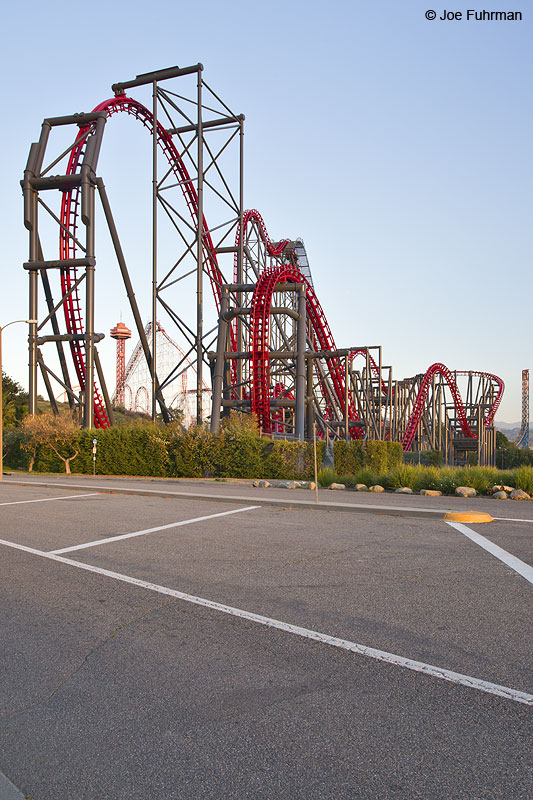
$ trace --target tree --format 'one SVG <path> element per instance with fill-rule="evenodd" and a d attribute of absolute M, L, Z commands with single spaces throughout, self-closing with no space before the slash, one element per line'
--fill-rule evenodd
<path fill-rule="evenodd" d="M 509 440 L 503 432 L 496 430 L 496 449 L 508 449 L 512 443 Z"/>
<path fill-rule="evenodd" d="M 30 455 L 29 469 L 31 473 L 35 459 L 38 446 L 48 447 L 64 462 L 66 474 L 71 474 L 70 462 L 77 457 L 79 451 L 75 447 L 76 440 L 80 432 L 80 428 L 69 413 L 63 413 L 56 416 L 50 411 L 32 416 L 28 416 L 24 419 L 23 426 L 26 437 L 22 446 Z"/>
<path fill-rule="evenodd" d="M 28 394 L 22 388 L 19 384 L 2 371 L 2 406 L 3 422 L 5 426 L 9 426 L 19 424 L 27 411 Z"/>

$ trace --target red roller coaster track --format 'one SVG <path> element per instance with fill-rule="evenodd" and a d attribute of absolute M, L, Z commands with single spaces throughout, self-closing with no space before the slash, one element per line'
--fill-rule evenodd
<path fill-rule="evenodd" d="M 157 127 L 157 141 L 182 188 L 186 203 L 196 226 L 198 225 L 198 200 L 196 190 L 185 166 L 170 136 L 164 127 L 158 122 Z M 60 255 L 61 260 L 75 257 L 75 236 L 78 218 L 80 191 L 76 188 L 64 193 L 61 208 Z M 150 111 L 140 103 L 123 95 L 105 101 L 96 107 L 94 111 L 105 111 L 109 116 L 123 111 L 139 119 L 151 134 L 153 129 L 153 117 Z M 218 266 L 211 237 L 204 217 L 203 258 L 211 283 L 218 310 L 223 279 Z M 63 304 L 67 329 L 69 333 L 83 333 L 83 328 L 78 293 L 75 289 Z M 85 388 L 85 370 L 84 345 L 83 341 L 74 341 L 70 344 L 74 363 L 81 390 Z M 105 428 L 109 426 L 109 420 L 97 386 L 95 386 L 94 420 L 96 427 Z M 71 152 L 66 174 L 75 174 L 79 168 L 85 145 L 84 138 Z M 76 268 L 62 269 L 61 280 L 63 294 L 67 293 L 76 280 Z M 80 138 L 88 129 L 81 128 Z"/>
<path fill-rule="evenodd" d="M 251 337 L 252 363 L 250 395 L 252 409 L 258 416 L 262 429 L 266 432 L 271 432 L 270 398 L 275 392 L 270 385 L 269 368 L 269 330 L 271 301 L 276 287 L 285 282 L 302 283 L 306 286 L 306 304 L 313 342 L 321 350 L 334 351 L 336 347 L 329 325 L 312 286 L 296 266 L 291 263 L 265 269 L 258 278 L 251 303 Z M 404 451 L 410 447 L 423 411 L 432 377 L 440 372 L 448 383 L 462 428 L 466 436 L 475 437 L 468 424 L 460 394 L 452 374 L 443 364 L 433 364 L 424 375 L 403 440 Z M 158 121 L 157 128 L 157 141 L 180 185 L 194 224 L 198 227 L 198 196 L 192 180 L 167 130 Z M 79 187 L 64 192 L 61 207 L 60 260 L 76 258 L 76 236 L 80 199 Z M 93 111 L 105 111 L 109 117 L 119 112 L 125 112 L 136 118 L 152 133 L 153 129 L 153 116 L 147 108 L 137 101 L 123 94 L 99 104 Z M 203 256 L 205 268 L 210 279 L 216 306 L 219 311 L 223 278 L 220 271 L 207 223 L 204 216 L 203 225 Z M 253 209 L 244 213 L 242 230 L 244 237 L 247 226 L 253 222 L 257 225 L 260 236 L 270 255 L 280 256 L 290 240 L 283 240 L 274 245 L 270 240 L 263 219 L 257 210 Z M 84 329 L 78 292 L 75 288 L 63 303 L 67 332 L 81 335 Z M 343 367 L 339 358 L 327 358 L 326 362 L 338 404 L 344 409 L 346 390 Z M 70 342 L 73 361 L 81 390 L 85 389 L 85 347 L 82 339 Z M 66 173 L 72 175 L 80 169 L 88 128 L 80 129 L 79 143 L 72 149 Z M 98 387 L 94 388 L 94 420 L 96 427 L 105 428 L 109 426 L 109 420 Z M 503 394 L 503 382 L 493 374 L 476 372 L 467 374 L 485 375 L 498 384 L 497 397 L 485 421 L 485 425 L 491 424 Z M 61 269 L 61 284 L 63 295 L 67 294 L 77 279 L 75 267 Z M 348 397 L 348 416 L 351 421 L 359 421 L 353 402 Z M 364 434 L 359 425 L 350 428 L 351 437 L 362 438 Z M 379 368 L 370 356 L 370 366 L 375 376 L 379 375 Z M 232 325 L 231 338 L 232 351 L 236 351 L 236 336 Z M 351 358 L 366 352 L 354 349 Z M 387 384 L 382 380 L 382 392 L 387 393 Z M 234 280 L 238 279 L 236 254 Z M 237 234 L 236 247 L 240 245 L 240 229 Z"/>
<path fill-rule="evenodd" d="M 440 373 L 446 380 L 453 398 L 461 429 L 468 438 L 477 438 L 469 426 L 462 399 L 452 372 L 444 365 L 440 363 L 435 363 L 428 368 L 422 379 L 419 391 L 411 413 L 402 442 L 403 450 L 406 451 L 410 449 L 419 423 L 421 418 L 431 382 L 434 376 Z M 504 383 L 498 376 L 488 373 L 473 371 L 456 371 L 457 375 L 475 375 L 484 376 L 494 381 L 499 386 L 493 406 L 484 421 L 485 427 L 490 425 L 500 404 L 504 389 Z"/>

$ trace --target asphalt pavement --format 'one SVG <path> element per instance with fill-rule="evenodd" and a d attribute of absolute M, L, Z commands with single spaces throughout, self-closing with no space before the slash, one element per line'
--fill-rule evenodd
<path fill-rule="evenodd" d="M 335 492 L 321 491 L 319 508 L 289 508 L 282 502 L 288 490 L 263 490 L 227 483 L 50 477 L 37 476 L 29 486 L 17 485 L 14 475 L 0 485 L 2 679 L 0 683 L 0 766 L 13 791 L 36 800 L 150 800 L 154 798 L 436 798 L 531 798 L 533 789 L 530 755 L 532 678 L 530 636 L 531 585 L 522 575 L 443 522 L 445 508 L 479 508 L 509 519 L 469 527 L 526 563 L 532 564 L 533 506 L 522 502 L 363 495 L 371 509 L 352 514 L 322 506 Z M 384 505 L 426 509 L 430 503 L 437 516 L 382 515 Z M 397 663 L 340 647 L 336 641 L 354 643 L 400 657 Z M 462 683 L 409 667 L 410 660 L 473 679 Z M 483 682 L 507 687 L 517 694 L 503 697 L 483 688 Z M 361 495 L 342 492 L 342 503 L 362 503 Z M 273 491 L 281 497 L 279 506 L 260 502 Z M 134 485 L 140 494 L 108 493 Z M 254 615 L 283 623 L 283 629 L 255 619 Z M 297 628 L 318 636 L 299 635 Z"/>

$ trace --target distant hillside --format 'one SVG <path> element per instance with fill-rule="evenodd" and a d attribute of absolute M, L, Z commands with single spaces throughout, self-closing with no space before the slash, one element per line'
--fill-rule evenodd
<path fill-rule="evenodd" d="M 509 441 L 514 442 L 518 438 L 520 431 L 521 427 L 520 423 L 516 423 L 496 422 L 495 425 L 496 430 L 502 432 L 506 436 Z M 529 437 L 530 443 L 533 443 L 533 427 L 530 426 L 529 433 Z"/>

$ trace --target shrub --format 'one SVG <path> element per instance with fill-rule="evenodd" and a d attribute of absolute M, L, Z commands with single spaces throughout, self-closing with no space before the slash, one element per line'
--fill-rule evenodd
<path fill-rule="evenodd" d="M 334 463 L 337 474 L 349 474 L 354 475 L 366 467 L 376 474 L 382 474 L 399 466 L 402 462 L 402 448 L 400 443 L 396 442 L 367 440 L 364 444 L 362 441 L 338 441 L 334 442 Z"/>
<path fill-rule="evenodd" d="M 359 470 L 363 468 L 365 455 L 363 448 L 363 443 L 359 441 L 346 442 L 346 441 L 339 440 L 334 442 L 333 446 L 335 470 L 339 473 L 344 473 L 353 475 Z"/>
<path fill-rule="evenodd" d="M 478 494 L 486 494 L 493 484 L 498 483 L 498 470 L 490 467 L 481 467 L 476 466 L 472 467 L 466 467 L 455 471 L 455 479 L 458 486 L 466 486 L 474 488 Z"/>
<path fill-rule="evenodd" d="M 379 482 L 379 476 L 370 470 L 366 468 L 358 471 L 355 476 L 355 483 L 359 483 L 364 484 L 368 486 L 374 485 Z"/>
<path fill-rule="evenodd" d="M 318 472 L 318 482 L 320 486 L 325 487 L 329 487 L 332 483 L 336 481 L 336 474 L 334 470 L 328 467 L 325 467 Z"/>
<path fill-rule="evenodd" d="M 406 464 L 401 464 L 387 474 L 384 479 L 387 484 L 386 488 L 396 489 L 397 488 L 408 487 L 414 490 L 418 471 L 417 467 Z"/>
<path fill-rule="evenodd" d="M 529 494 L 533 494 L 533 467 L 529 466 L 522 466 L 515 470 L 515 476 L 514 481 L 515 487 L 521 489 Z"/>
<path fill-rule="evenodd" d="M 193 425 L 186 431 L 174 438 L 170 445 L 171 475 L 175 477 L 191 477 L 196 478 L 207 477 L 215 473 L 215 451 L 216 441 L 214 436 L 203 426 Z"/>
<path fill-rule="evenodd" d="M 444 462 L 444 456 L 441 450 L 433 450 L 428 453 L 429 464 L 434 467 L 441 467 Z"/>
<path fill-rule="evenodd" d="M 338 477 L 338 482 L 342 483 L 348 488 L 354 488 L 357 482 L 354 476 L 348 474 L 344 474 Z"/>
<path fill-rule="evenodd" d="M 440 476 L 436 488 L 446 495 L 453 494 L 455 490 L 460 484 L 457 479 L 457 470 L 447 467 L 440 470 Z M 426 489 L 430 487 L 422 487 Z"/>
<path fill-rule="evenodd" d="M 265 478 L 281 478 L 314 480 L 314 466 L 313 443 L 294 442 L 279 440 L 263 440 L 264 449 L 262 473 Z M 317 464 L 321 465 L 325 448 L 325 442 L 317 442 Z"/>
<path fill-rule="evenodd" d="M 23 429 L 21 427 L 13 428 L 4 428 L 3 433 L 3 451 L 4 465 L 13 469 L 27 469 L 29 460 L 28 455 L 22 446 L 25 436 Z"/>
<path fill-rule="evenodd" d="M 80 457 L 76 467 L 86 473 L 92 472 L 92 441 L 94 437 L 98 440 L 97 449 L 96 471 L 100 474 L 124 474 L 140 476 L 145 475 L 156 477 L 163 477 L 169 474 L 170 463 L 169 454 L 169 442 L 178 431 L 174 425 L 167 426 L 139 419 L 127 424 L 103 430 L 82 430 L 79 435 Z"/>
<path fill-rule="evenodd" d="M 440 488 L 440 480 L 442 471 L 435 466 L 423 466 L 415 470 L 416 474 L 413 489 L 418 492 L 422 489 L 437 490 L 443 491 Z"/>

